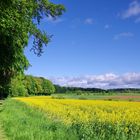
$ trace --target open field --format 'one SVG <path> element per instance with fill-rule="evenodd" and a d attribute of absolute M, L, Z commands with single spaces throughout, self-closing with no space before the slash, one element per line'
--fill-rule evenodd
<path fill-rule="evenodd" d="M 115 101 L 109 102 L 111 101 L 103 101 L 95 100 L 97 101 L 90 100 L 86 100 L 64 99 L 66 100 L 60 99 L 53 99 L 50 97 L 33 97 L 29 98 L 15 98 L 18 100 L 23 102 L 32 107 L 35 107 L 47 113 L 49 118 L 59 122 L 61 122 L 65 125 L 70 127 L 74 127 L 74 131 L 76 128 L 76 133 L 78 133 L 79 140 L 80 139 L 93 139 L 91 138 L 98 139 L 96 138 L 103 139 L 138 139 L 140 130 L 140 103 L 138 102 L 129 102 Z"/>
<path fill-rule="evenodd" d="M 59 99 L 49 96 L 48 97 L 44 96 L 37 96 L 35 97 L 31 97 L 17 98 L 9 99 L 4 102 L 4 110 L 0 114 L 0 118 L 2 121 L 2 126 L 6 133 L 9 140 L 54 140 L 94 140 L 139 140 L 140 138 L 140 102 L 121 101 L 95 100 Z"/>
<path fill-rule="evenodd" d="M 61 99 L 68 99 L 66 98 L 71 99 L 85 99 L 100 100 L 107 100 L 112 101 L 110 100 L 119 101 L 119 100 L 126 101 L 140 101 L 140 94 L 129 93 L 125 93 L 115 94 L 117 93 L 109 94 L 104 94 L 104 95 L 97 93 L 83 93 L 79 95 L 75 94 L 77 93 L 64 94 L 58 93 L 59 94 L 54 94 L 53 93 L 52 98 Z"/>

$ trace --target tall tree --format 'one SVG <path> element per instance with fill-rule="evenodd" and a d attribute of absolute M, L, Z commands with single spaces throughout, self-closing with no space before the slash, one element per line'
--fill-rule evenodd
<path fill-rule="evenodd" d="M 0 96 L 6 96 L 5 92 L 6 93 L 8 93 L 8 88 L 7 88 L 12 78 L 18 74 L 19 73 L 23 73 L 26 68 L 28 68 L 29 64 L 28 60 L 27 59 L 24 54 L 24 48 L 27 46 L 29 38 L 32 36 L 34 38 L 33 45 L 32 49 L 36 55 L 40 56 L 42 54 L 43 50 L 43 45 L 47 45 L 50 40 L 51 36 L 47 35 L 47 33 L 46 32 L 42 32 L 37 26 L 43 18 L 52 16 L 51 17 L 55 18 L 61 15 L 65 9 L 63 5 L 53 3 L 48 0 L 0 0 Z"/>

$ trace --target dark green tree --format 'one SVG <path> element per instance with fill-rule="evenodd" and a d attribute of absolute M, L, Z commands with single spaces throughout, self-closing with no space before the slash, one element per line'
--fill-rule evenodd
<path fill-rule="evenodd" d="M 43 18 L 52 16 L 54 19 L 62 14 L 65 9 L 63 5 L 55 4 L 51 2 L 48 0 L 0 0 L 0 97 L 7 96 L 8 92 L 8 88 L 12 78 L 24 72 L 24 70 L 28 68 L 29 64 L 28 60 L 27 59 L 24 54 L 24 48 L 27 46 L 29 38 L 32 36 L 34 41 L 33 40 L 33 45 L 32 49 L 35 54 L 39 56 L 42 54 L 43 50 L 43 45 L 47 45 L 51 38 L 52 37 L 45 32 L 42 32 L 37 26 Z"/>

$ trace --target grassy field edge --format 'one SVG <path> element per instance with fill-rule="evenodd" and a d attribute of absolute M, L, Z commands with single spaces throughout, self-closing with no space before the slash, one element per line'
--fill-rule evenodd
<path fill-rule="evenodd" d="M 7 140 L 6 135 L 5 137 L 5 133 L 1 125 L 1 119 L 0 121 L 0 140 Z M 1 99 L 0 102 L 0 112 L 1 112 L 3 108 L 2 105 L 3 101 Z"/>
<path fill-rule="evenodd" d="M 72 130 L 68 127 L 59 122 L 53 121 L 47 118 L 47 114 L 35 108 L 32 108 L 21 102 L 13 99 L 8 99 L 4 101 L 3 108 L 4 108 L 0 113 L 0 119 L 2 123 L 2 126 L 8 138 L 8 140 L 50 140 L 58 140 L 67 139 L 67 140 L 71 139 L 75 140 L 78 139 L 74 133 L 74 131 L 70 131 Z"/>
<path fill-rule="evenodd" d="M 4 131 L 1 126 L 0 124 L 0 140 L 7 140 L 6 136 L 5 135 Z"/>

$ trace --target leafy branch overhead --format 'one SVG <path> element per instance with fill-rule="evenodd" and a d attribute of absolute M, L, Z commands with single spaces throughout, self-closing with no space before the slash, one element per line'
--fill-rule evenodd
<path fill-rule="evenodd" d="M 65 10 L 64 6 L 59 4 L 55 4 L 51 2 L 48 0 L 0 0 L 0 85 L 2 86 L 9 83 L 12 77 L 18 74 L 19 73 L 24 72 L 24 69 L 28 68 L 29 64 L 28 60 L 27 59 L 24 54 L 24 48 L 27 46 L 29 38 L 32 36 L 34 41 L 33 40 L 33 45 L 32 49 L 36 55 L 40 56 L 42 54 L 43 50 L 43 45 L 48 46 L 46 45 L 50 42 L 51 36 L 52 35 L 48 35 L 46 32 L 39 30 L 38 26 L 43 18 L 48 17 L 56 18 L 57 17 L 61 15 Z"/>
<path fill-rule="evenodd" d="M 8 1 L 10 0 L 4 0 L 0 1 L 0 10 L 1 24 L 0 22 L 1 33 L 3 33 L 7 36 L 13 36 L 19 40 L 17 41 L 16 41 L 19 46 L 22 45 L 25 47 L 27 45 L 28 41 L 28 37 L 32 35 L 34 36 L 35 41 L 34 45 L 36 46 L 38 45 L 39 52 L 37 53 L 40 54 L 40 47 L 42 47 L 42 43 L 43 44 L 47 45 L 50 40 L 50 36 L 43 32 L 38 28 L 37 29 L 37 24 L 40 24 L 41 18 L 42 20 L 45 16 L 47 17 L 51 16 L 54 18 L 61 15 L 64 10 L 65 12 L 65 9 L 63 5 L 57 5 L 52 3 L 47 0 L 14 0 Z"/>

